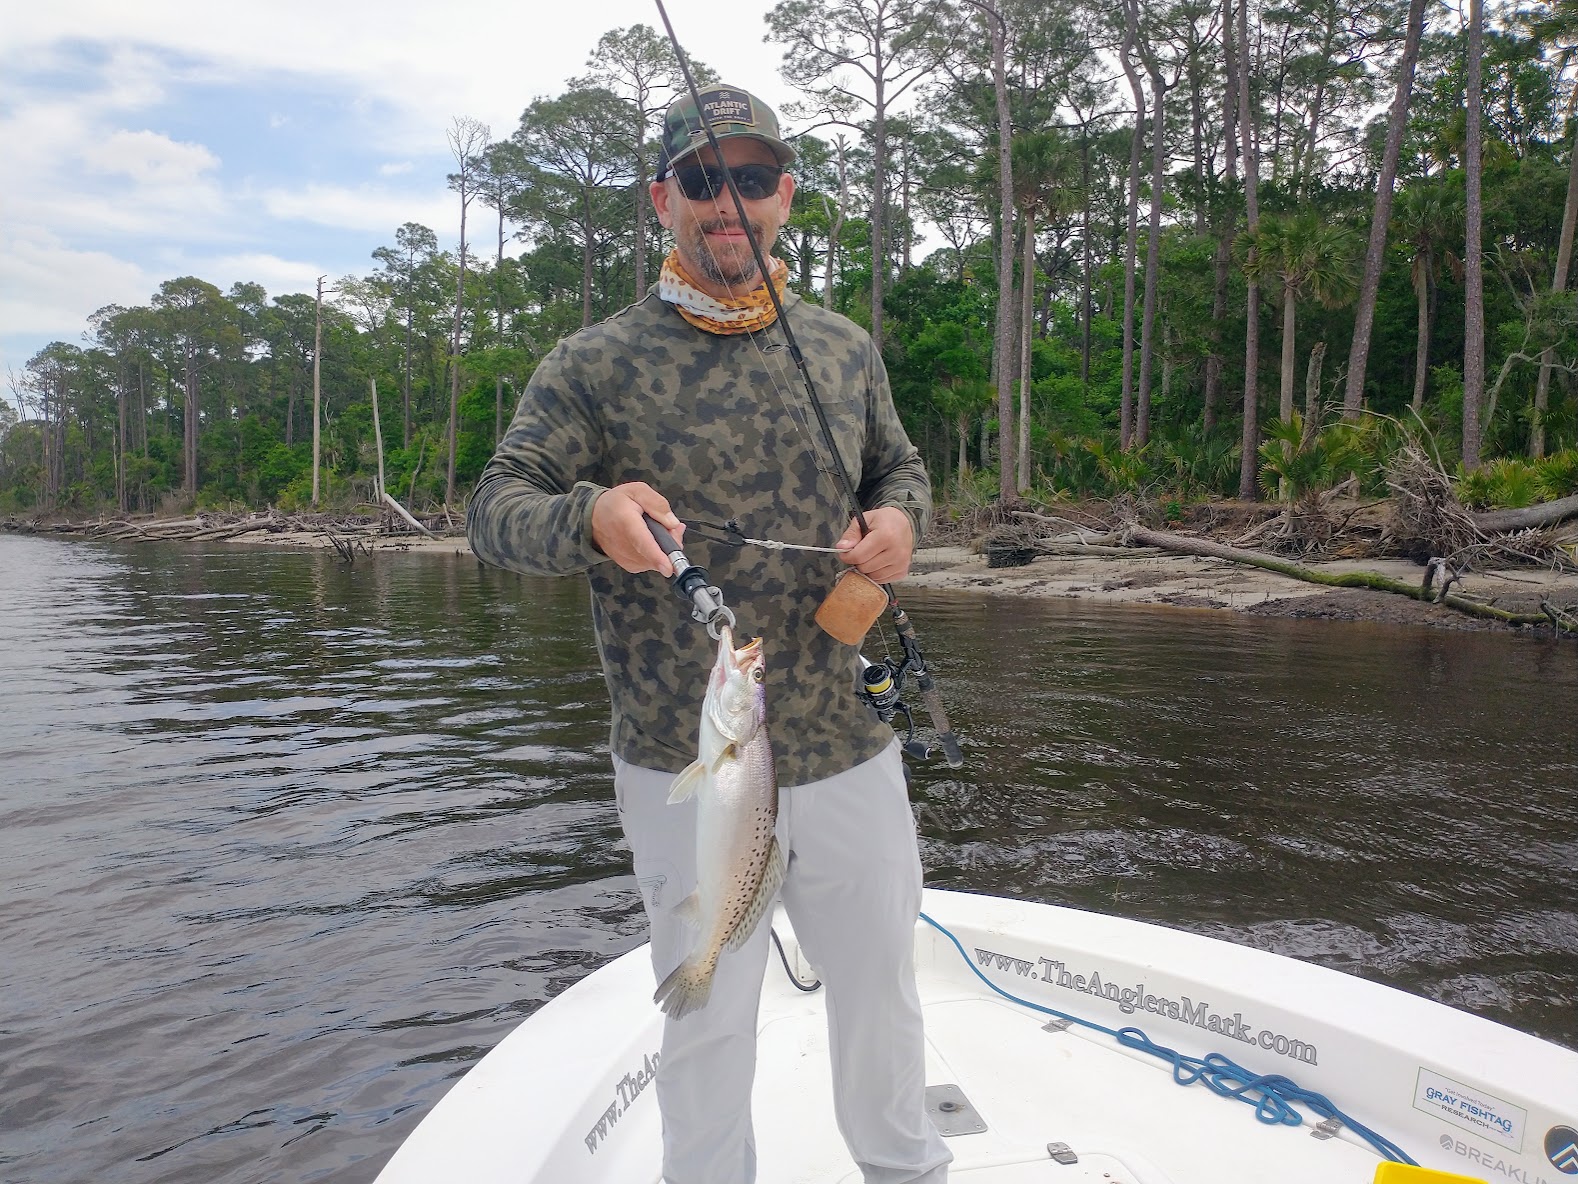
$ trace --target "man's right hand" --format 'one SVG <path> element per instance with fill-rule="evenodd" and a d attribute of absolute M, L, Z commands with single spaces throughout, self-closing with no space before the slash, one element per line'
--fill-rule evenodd
<path fill-rule="evenodd" d="M 677 541 L 682 541 L 685 527 L 674 514 L 666 498 L 644 482 L 630 482 L 605 490 L 594 503 L 592 514 L 592 541 L 594 546 L 624 570 L 633 573 L 655 571 L 667 578 L 673 576 L 673 566 L 654 540 L 643 518 L 649 516 L 669 531 Z"/>

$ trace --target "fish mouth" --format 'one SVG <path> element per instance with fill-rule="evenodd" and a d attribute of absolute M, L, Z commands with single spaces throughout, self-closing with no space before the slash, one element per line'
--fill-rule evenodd
<path fill-rule="evenodd" d="M 761 653 L 762 638 L 758 636 L 744 645 L 735 649 L 734 654 L 736 661 L 742 663 L 755 658 Z"/>

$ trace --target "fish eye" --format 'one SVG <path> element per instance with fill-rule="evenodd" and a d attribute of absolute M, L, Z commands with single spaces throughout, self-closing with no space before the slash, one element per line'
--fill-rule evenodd
<path fill-rule="evenodd" d="M 765 671 L 761 666 L 757 666 L 752 671 L 751 677 L 756 682 L 760 683 L 765 681 Z"/>

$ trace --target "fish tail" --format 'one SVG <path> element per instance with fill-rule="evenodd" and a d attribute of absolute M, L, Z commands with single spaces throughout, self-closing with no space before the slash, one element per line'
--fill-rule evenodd
<path fill-rule="evenodd" d="M 677 1019 L 704 1006 L 709 999 L 716 966 L 716 961 L 687 959 L 666 977 L 656 990 L 654 1000 L 668 1017 Z"/>

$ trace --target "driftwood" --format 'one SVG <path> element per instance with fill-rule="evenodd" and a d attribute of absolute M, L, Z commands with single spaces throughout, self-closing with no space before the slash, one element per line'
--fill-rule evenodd
<path fill-rule="evenodd" d="M 1036 548 L 1041 554 L 1066 558 L 1116 558 L 1120 559 L 1154 557 L 1163 553 L 1153 548 L 1098 545 L 1088 545 L 1070 542 L 1044 541 L 1036 543 Z"/>
<path fill-rule="evenodd" d="M 435 532 L 432 517 L 427 524 L 385 495 L 375 513 L 350 514 L 321 512 L 285 515 L 270 511 L 237 514 L 207 513 L 186 519 L 113 518 L 79 521 L 45 521 L 15 517 L 0 519 L 0 531 L 129 542 L 220 541 L 256 533 L 278 534 L 288 532 L 395 537 L 408 535 L 408 527 L 434 539 L 441 536 Z M 448 517 L 436 520 L 441 526 Z M 389 511 L 398 513 L 398 521 Z"/>
<path fill-rule="evenodd" d="M 392 509 L 408 524 L 430 538 L 437 538 L 426 526 L 419 522 L 388 492 L 385 479 L 383 438 L 381 432 L 378 397 L 375 378 L 370 378 L 371 399 L 378 464 L 376 490 L 378 497 Z"/>
<path fill-rule="evenodd" d="M 1573 517 L 1578 517 L 1578 494 L 1562 499 L 1524 508 L 1482 512 L 1470 512 L 1469 518 L 1479 530 L 1489 533 L 1501 533 L 1553 525 Z"/>
<path fill-rule="evenodd" d="M 1440 603 L 1469 615 L 1516 625 L 1537 625 L 1551 623 L 1553 619 L 1548 613 L 1515 613 L 1448 592 L 1436 592 L 1427 584 L 1417 585 L 1372 572 L 1326 573 L 1299 564 L 1205 539 L 1176 535 L 1133 525 L 1126 533 L 1132 543 L 1176 553 L 1224 560 L 1275 572 L 1302 581 L 1330 587 L 1370 589 L 1402 595 L 1421 601 Z"/>

